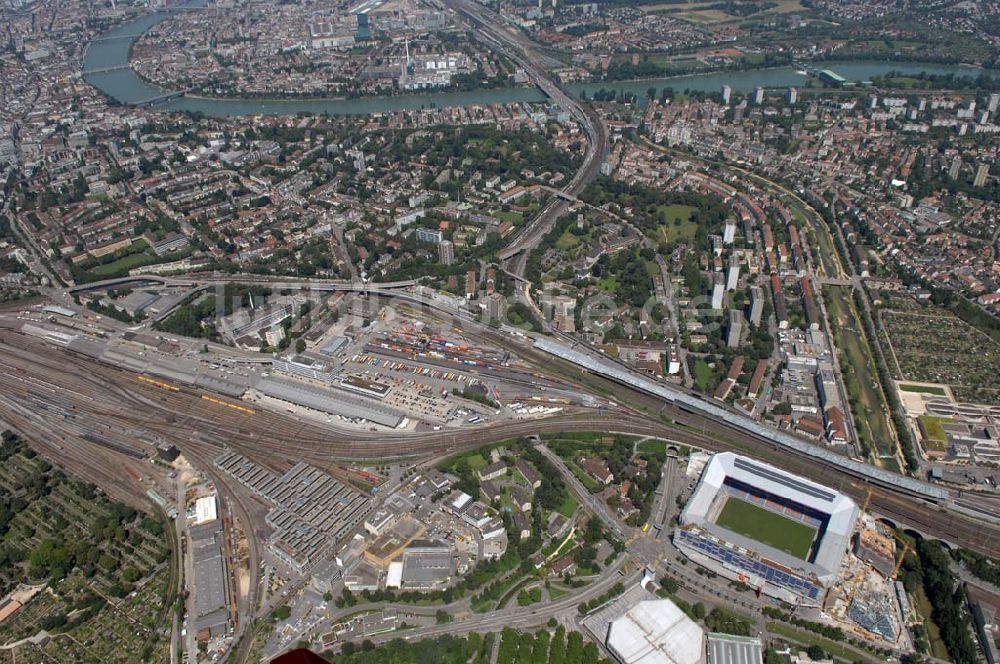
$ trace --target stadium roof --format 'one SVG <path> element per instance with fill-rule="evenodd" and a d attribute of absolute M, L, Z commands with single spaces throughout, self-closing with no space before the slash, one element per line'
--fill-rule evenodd
<path fill-rule="evenodd" d="M 625 664 L 701 664 L 704 654 L 704 635 L 699 625 L 689 618 L 669 599 L 643 601 L 637 604 L 621 617 L 611 623 L 608 633 L 607 648 Z"/>
<path fill-rule="evenodd" d="M 847 548 L 857 520 L 859 509 L 850 498 L 831 489 L 757 461 L 726 452 L 714 455 L 704 470 L 698 485 L 681 516 L 681 523 L 698 525 L 720 538 L 758 552 L 772 560 L 791 568 L 813 573 L 828 583 L 835 577 Z M 787 499 L 828 516 L 826 527 L 811 562 L 805 561 L 772 547 L 745 537 L 712 523 L 709 516 L 713 503 L 727 478 L 732 478 L 769 493 Z"/>

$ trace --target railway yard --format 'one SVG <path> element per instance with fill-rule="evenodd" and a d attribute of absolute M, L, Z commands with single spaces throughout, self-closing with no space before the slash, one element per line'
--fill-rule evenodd
<path fill-rule="evenodd" d="M 332 558 L 410 477 L 448 455 L 523 437 L 602 431 L 670 441 L 675 445 L 712 452 L 735 451 L 820 482 L 854 498 L 884 522 L 986 554 L 996 549 L 996 498 L 869 471 L 752 428 L 684 396 L 672 394 L 601 365 L 601 358 L 580 360 L 517 331 L 501 330 L 450 315 L 445 307 L 418 307 L 402 292 L 396 300 L 363 307 L 364 316 L 317 317 L 308 349 L 264 354 L 105 319 L 84 308 L 25 306 L 0 314 L 0 419 L 46 456 L 100 487 L 111 497 L 148 510 L 156 506 L 177 513 L 178 538 L 201 536 L 206 527 L 195 519 L 193 496 L 216 495 L 219 525 L 214 545 L 225 561 L 220 572 L 197 566 L 186 573 L 225 575 L 220 587 L 228 594 L 227 619 L 209 629 L 210 617 L 192 615 L 172 630 L 221 650 L 235 646 L 244 657 L 256 641 L 243 636 L 255 616 L 267 615 L 293 597 L 312 597 L 311 617 L 325 605 L 310 579 L 338 577 L 326 574 Z M 663 556 L 659 531 L 624 527 L 615 521 L 612 531 L 644 543 L 633 554 L 642 565 L 659 565 Z M 480 542 L 478 558 L 487 542 L 489 507 L 474 528 L 460 523 L 434 532 L 469 532 L 458 541 Z M 318 502 L 338 508 L 316 511 L 314 496 L 327 496 Z M 350 293 L 336 298 L 343 303 L 367 297 Z M 449 630 L 425 623 L 428 636 Z M 585 506 L 590 499 L 581 486 L 577 500 Z M 356 575 L 348 582 L 364 588 L 368 582 Z M 421 554 L 435 561 L 433 547 Z M 419 535 L 398 535 L 409 543 Z M 320 626 L 318 617 L 301 623 Z"/>

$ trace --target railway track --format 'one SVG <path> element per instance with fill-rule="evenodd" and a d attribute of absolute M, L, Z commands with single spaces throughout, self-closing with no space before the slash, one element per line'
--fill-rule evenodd
<path fill-rule="evenodd" d="M 196 451 L 208 462 L 224 449 L 232 448 L 268 465 L 301 459 L 335 472 L 340 463 L 361 459 L 439 456 L 515 437 L 551 432 L 609 431 L 666 438 L 711 451 L 733 450 L 749 454 L 834 487 L 860 500 L 873 488 L 872 508 L 920 531 L 988 553 L 983 541 L 992 541 L 997 529 L 989 524 L 949 512 L 939 512 L 926 501 L 882 488 L 841 468 L 789 453 L 789 449 L 647 396 L 633 400 L 638 407 L 612 412 L 578 411 L 540 420 L 499 424 L 483 429 L 414 433 L 333 430 L 260 409 L 253 415 L 229 409 L 201 398 L 201 391 L 187 387 L 176 392 L 139 381 L 135 374 L 56 350 L 32 338 L 8 334 L 4 344 L 19 349 L 16 358 L 0 353 L 0 365 L 47 377 L 45 382 L 75 402 L 91 419 L 133 430 L 147 431 L 185 451 Z M 590 375 L 586 382 L 596 390 L 604 390 L 601 379 Z"/>

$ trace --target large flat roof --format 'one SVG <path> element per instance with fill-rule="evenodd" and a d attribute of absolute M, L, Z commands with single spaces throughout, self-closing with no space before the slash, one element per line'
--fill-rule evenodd
<path fill-rule="evenodd" d="M 611 623 L 608 633 L 607 648 L 625 664 L 701 664 L 704 656 L 704 634 L 700 626 L 683 613 L 674 603 L 667 599 L 641 601 Z"/>
<path fill-rule="evenodd" d="M 388 408 L 373 404 L 366 403 L 359 398 L 352 397 L 341 391 L 336 391 L 276 379 L 271 376 L 257 380 L 256 389 L 268 396 L 333 415 L 355 418 L 362 418 L 376 424 L 394 428 L 399 426 L 403 419 L 402 415 Z"/>
<path fill-rule="evenodd" d="M 763 658 L 761 640 L 757 638 L 715 633 L 709 633 L 707 641 L 707 664 L 762 664 Z"/>

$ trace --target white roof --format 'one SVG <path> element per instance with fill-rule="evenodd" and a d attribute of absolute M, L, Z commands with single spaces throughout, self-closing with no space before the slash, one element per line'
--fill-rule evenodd
<path fill-rule="evenodd" d="M 454 498 L 452 502 L 452 507 L 456 510 L 460 510 L 470 503 L 472 499 L 472 497 L 465 493 L 460 491 L 458 491 Z"/>
<path fill-rule="evenodd" d="M 607 643 L 609 650 L 625 664 L 701 664 L 704 660 L 704 635 L 701 628 L 668 599 L 641 601 L 620 618 L 612 622 L 609 629 Z"/>
<path fill-rule="evenodd" d="M 195 525 L 199 525 L 216 519 L 218 518 L 217 509 L 217 502 L 215 496 L 207 496 L 197 499 L 195 506 Z"/>
<path fill-rule="evenodd" d="M 401 588 L 403 571 L 403 562 L 399 561 L 389 563 L 387 570 L 387 574 L 385 584 L 386 588 Z"/>
<path fill-rule="evenodd" d="M 826 526 L 811 562 L 800 560 L 772 547 L 743 538 L 727 530 L 722 538 L 766 554 L 770 559 L 792 568 L 814 573 L 828 584 L 834 580 L 850 541 L 859 512 L 858 506 L 847 496 L 836 491 L 761 462 L 729 452 L 715 454 L 704 470 L 698 485 L 680 517 L 681 524 L 695 524 L 710 530 L 725 530 L 711 522 L 709 516 L 714 502 L 726 479 L 731 477 L 772 494 L 786 498 L 828 516 Z"/>

